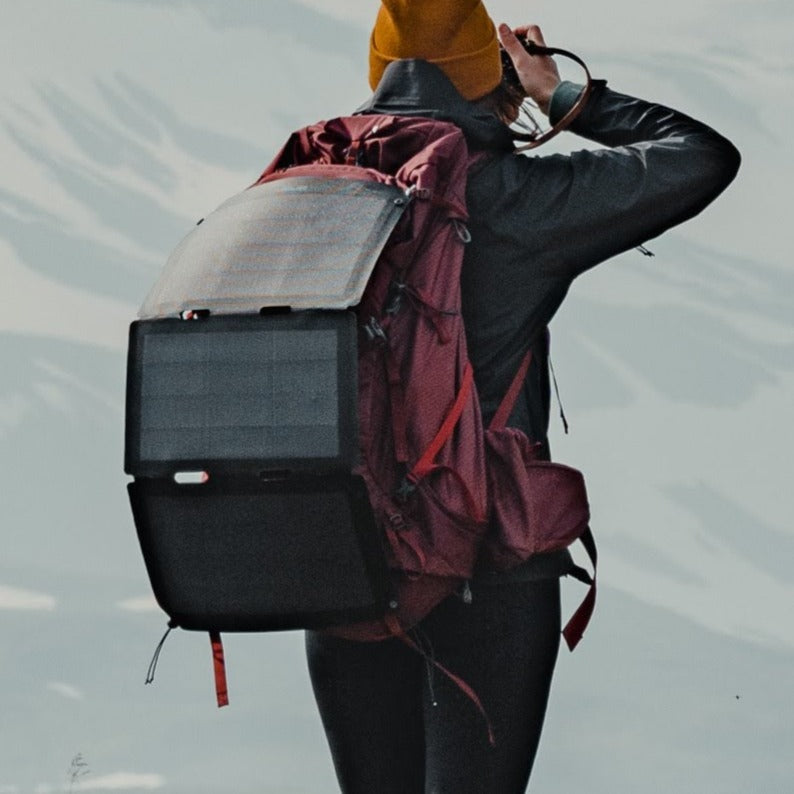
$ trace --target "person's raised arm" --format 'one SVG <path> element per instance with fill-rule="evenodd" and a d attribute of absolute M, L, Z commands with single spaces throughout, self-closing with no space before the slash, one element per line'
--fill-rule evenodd
<path fill-rule="evenodd" d="M 570 131 L 601 144 L 606 148 L 563 155 L 525 158 L 511 180 L 511 200 L 503 207 L 517 227 L 523 225 L 526 242 L 536 261 L 560 275 L 572 277 L 610 257 L 638 245 L 699 213 L 725 189 L 737 172 L 741 156 L 732 144 L 708 126 L 672 109 L 611 91 L 599 80 L 595 89 Z M 583 88 L 560 80 L 552 58 L 527 55 L 514 33 L 544 43 L 538 26 L 523 26 L 508 35 L 499 27 L 503 45 L 510 55 L 526 93 L 555 122 L 567 113 Z"/>

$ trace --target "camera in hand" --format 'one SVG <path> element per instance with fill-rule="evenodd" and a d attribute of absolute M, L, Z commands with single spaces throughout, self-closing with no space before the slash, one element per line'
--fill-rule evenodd
<path fill-rule="evenodd" d="M 504 80 L 517 89 L 523 90 L 522 86 L 511 57 L 505 49 L 500 47 L 500 52 L 503 76 Z M 518 39 L 529 55 L 549 55 L 553 53 L 550 49 L 537 44 L 533 41 L 529 39 Z"/>

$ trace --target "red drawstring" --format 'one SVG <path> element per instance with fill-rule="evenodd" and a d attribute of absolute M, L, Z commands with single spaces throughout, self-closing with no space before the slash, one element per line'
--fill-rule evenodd
<path fill-rule="evenodd" d="M 478 710 L 485 721 L 489 743 L 493 748 L 496 744 L 493 727 L 481 701 L 473 688 L 457 675 L 453 673 L 431 656 L 430 656 L 406 634 L 395 615 L 389 612 L 385 619 L 387 626 L 394 636 L 400 639 L 451 680 L 472 702 Z"/>

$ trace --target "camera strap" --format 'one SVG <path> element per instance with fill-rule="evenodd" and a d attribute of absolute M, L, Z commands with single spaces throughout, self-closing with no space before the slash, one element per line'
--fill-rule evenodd
<path fill-rule="evenodd" d="M 588 67 L 580 57 L 569 51 L 561 48 L 541 46 L 532 41 L 527 41 L 524 46 L 529 55 L 548 56 L 560 55 L 569 58 L 578 64 L 584 71 L 586 78 L 585 86 L 575 103 L 561 119 L 548 130 L 524 144 L 516 147 L 515 151 L 520 152 L 535 148 L 546 142 L 568 127 L 580 113 L 592 92 L 593 82 Z M 517 134 L 518 139 L 525 139 L 523 135 Z"/>

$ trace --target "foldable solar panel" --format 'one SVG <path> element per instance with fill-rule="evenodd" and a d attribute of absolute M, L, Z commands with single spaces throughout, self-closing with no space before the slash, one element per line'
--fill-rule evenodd
<path fill-rule="evenodd" d="M 379 529 L 375 524 L 363 482 L 351 474 L 357 459 L 357 327 L 352 311 L 303 311 L 283 314 L 211 316 L 195 320 L 167 319 L 138 321 L 131 325 L 128 364 L 125 470 L 137 479 L 128 486 L 137 532 L 154 592 L 164 610 L 184 628 L 238 631 L 321 626 L 376 616 L 385 610 L 387 580 Z"/>
<path fill-rule="evenodd" d="M 408 202 L 401 189 L 367 180 L 289 177 L 253 187 L 226 202 L 196 227 L 173 252 L 129 332 L 125 470 L 136 478 L 128 488 L 137 531 L 155 596 L 167 613 L 183 628 L 234 631 L 321 626 L 384 614 L 388 582 L 380 529 L 376 526 L 363 482 L 352 474 L 357 456 L 357 318 L 348 309 L 358 303 L 377 260 Z"/>
<path fill-rule="evenodd" d="M 186 310 L 208 310 L 213 314 L 258 312 L 262 307 L 288 306 L 294 309 L 345 309 L 358 303 L 379 256 L 408 202 L 404 192 L 393 186 L 368 180 L 289 177 L 255 186 L 229 199 L 193 229 L 173 252 L 139 312 L 142 318 L 176 316 Z"/>

